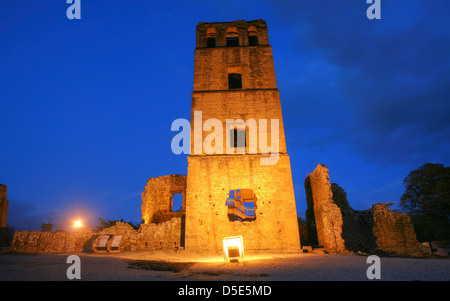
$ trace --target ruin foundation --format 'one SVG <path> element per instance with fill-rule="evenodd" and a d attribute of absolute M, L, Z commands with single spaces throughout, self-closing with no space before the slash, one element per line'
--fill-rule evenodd
<path fill-rule="evenodd" d="M 133 229 L 128 223 L 117 222 L 115 226 L 109 227 L 98 232 L 91 229 L 85 229 L 69 233 L 64 231 L 49 232 L 33 231 L 16 231 L 12 244 L 12 251 L 19 253 L 65 253 L 101 251 L 112 251 L 111 245 L 115 237 L 120 236 L 121 240 L 117 251 L 137 251 L 141 250 L 178 249 L 181 244 L 181 218 L 172 218 L 171 220 L 158 224 L 142 224 L 138 230 Z M 109 236 L 105 250 L 98 249 L 99 243 L 103 236 Z"/>

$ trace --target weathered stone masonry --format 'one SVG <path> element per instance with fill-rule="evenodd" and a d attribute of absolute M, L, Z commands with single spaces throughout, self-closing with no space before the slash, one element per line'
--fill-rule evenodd
<path fill-rule="evenodd" d="M 300 245 L 296 209 L 290 162 L 286 147 L 281 106 L 275 76 L 274 64 L 265 21 L 261 20 L 227 22 L 199 23 L 197 27 L 197 46 L 195 50 L 194 75 L 194 90 L 192 94 L 191 120 L 194 120 L 194 111 L 201 111 L 203 120 L 211 118 L 218 119 L 223 125 L 223 154 L 195 153 L 195 140 L 202 142 L 213 131 L 203 131 L 201 137 L 196 137 L 193 128 L 191 134 L 191 153 L 188 157 L 188 167 L 186 197 L 186 249 L 202 251 L 221 251 L 223 237 L 242 235 L 246 249 L 283 250 L 300 250 Z M 271 119 L 279 119 L 279 161 L 274 165 L 261 165 L 261 157 L 265 157 L 258 146 L 257 153 L 250 153 L 248 131 L 246 136 L 245 154 L 226 154 L 227 134 L 231 129 L 226 128 L 226 119 L 256 120 L 267 119 L 269 128 Z M 251 221 L 229 221 L 225 204 L 229 191 L 238 189 L 251 189 L 257 199 L 255 219 Z M 230 87 L 230 74 L 238 74 L 242 81 L 238 88 Z M 229 36 L 238 40 L 234 46 L 226 45 Z M 208 45 L 208 39 L 215 39 L 215 46 Z M 272 137 L 269 129 L 267 139 L 270 143 Z M 261 141 L 258 132 L 257 141 Z"/>
<path fill-rule="evenodd" d="M 0 184 L 0 247 L 5 245 L 6 243 L 6 232 L 7 222 L 8 210 L 9 202 L 7 198 L 7 186 L 2 184 Z"/>
<path fill-rule="evenodd" d="M 85 229 L 83 230 L 70 233 L 63 231 L 52 232 L 32 231 L 16 231 L 14 237 L 12 244 L 12 251 L 22 253 L 54 253 L 87 252 L 91 251 L 92 242 L 97 236 L 94 230 L 90 229 Z"/>
<path fill-rule="evenodd" d="M 141 224 L 139 229 L 135 230 L 129 224 L 117 222 L 115 226 L 104 229 L 97 233 L 98 236 L 93 243 L 93 250 L 96 251 L 102 236 L 110 236 L 107 245 L 107 250 L 111 251 L 111 246 L 114 236 L 121 236 L 121 240 L 118 251 L 156 250 L 161 249 L 179 249 L 181 242 L 181 218 L 175 217 L 167 221 L 161 223 Z"/>
<path fill-rule="evenodd" d="M 308 207 L 306 216 L 307 220 L 308 237 L 312 245 L 316 242 L 328 252 L 332 253 L 363 252 L 371 254 L 393 254 L 417 257 L 424 257 L 424 251 L 422 247 L 417 241 L 413 226 L 408 215 L 404 213 L 389 210 L 387 204 L 376 204 L 367 210 L 353 210 L 348 203 L 345 192 L 339 185 L 330 183 L 328 169 L 325 165 L 319 164 L 313 172 L 305 179 L 305 190 L 307 194 Z"/>
<path fill-rule="evenodd" d="M 128 223 L 117 222 L 115 226 L 110 227 L 97 232 L 91 229 L 85 229 L 69 233 L 62 231 L 51 232 L 31 231 L 16 231 L 12 245 L 12 251 L 22 253 L 62 253 L 99 251 L 98 247 L 100 240 L 103 236 L 109 236 L 106 251 L 111 251 L 111 245 L 115 236 L 121 236 L 121 239 L 118 251 L 136 251 L 141 250 L 176 249 L 180 248 L 182 234 L 181 233 L 181 218 L 174 217 L 171 220 L 157 224 L 142 224 L 138 230 L 133 229 Z"/>
<path fill-rule="evenodd" d="M 319 245 L 323 246 L 325 250 L 329 252 L 340 253 L 345 250 L 345 244 L 342 235 L 342 230 L 343 222 L 340 208 L 333 202 L 333 194 L 328 176 L 328 170 L 324 165 L 319 165 L 314 171 L 313 173 L 308 176 L 310 188 L 306 189 L 306 191 L 311 191 L 312 195 L 312 202 L 315 220 L 315 228 Z"/>
<path fill-rule="evenodd" d="M 169 220 L 174 217 L 182 217 L 185 211 L 186 185 L 186 175 L 166 175 L 168 176 L 157 177 L 149 179 L 142 194 L 142 203 L 141 207 L 142 219 L 145 224 L 163 222 Z M 177 193 L 182 194 L 183 199 L 182 212 L 172 212 L 173 204 L 173 196 Z"/>

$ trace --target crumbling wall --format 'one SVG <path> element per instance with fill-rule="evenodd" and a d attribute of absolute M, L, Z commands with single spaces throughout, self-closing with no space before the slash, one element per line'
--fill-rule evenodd
<path fill-rule="evenodd" d="M 372 206 L 372 208 L 374 219 L 373 233 L 376 238 L 377 245 L 379 250 L 389 253 L 393 253 L 401 255 L 406 255 L 416 257 L 420 257 L 424 255 L 424 251 L 420 243 L 418 243 L 414 229 L 410 218 L 407 214 L 390 210 L 387 204 L 380 203 Z"/>
<path fill-rule="evenodd" d="M 185 211 L 186 187 L 186 175 L 168 175 L 166 176 L 150 178 L 147 183 L 142 194 L 142 203 L 141 207 L 142 219 L 145 224 L 155 223 L 159 223 L 167 221 L 174 217 L 181 217 Z M 177 193 L 181 193 L 183 198 L 182 212 L 172 212 L 173 202 L 173 195 Z"/>
<path fill-rule="evenodd" d="M 423 249 L 417 240 L 411 220 L 407 214 L 389 210 L 387 204 L 376 204 L 371 209 L 363 210 L 353 210 L 348 202 L 346 193 L 342 187 L 329 181 L 329 175 L 327 166 L 319 164 L 313 172 L 305 179 L 305 188 L 308 207 L 307 212 L 308 236 L 310 237 L 316 233 L 318 242 L 328 252 L 336 253 L 355 252 L 361 252 L 373 254 L 393 254 L 420 257 L 424 256 Z"/>
<path fill-rule="evenodd" d="M 16 231 L 12 245 L 12 251 L 20 253 L 70 253 L 98 251 L 99 242 L 102 237 L 107 235 L 110 236 L 105 251 L 111 251 L 111 245 L 115 236 L 122 235 L 118 251 L 154 250 L 159 249 L 176 249 L 180 247 L 182 243 L 182 218 L 172 218 L 171 220 L 157 224 L 142 224 L 138 230 L 133 229 L 128 223 L 117 222 L 115 226 L 109 227 L 97 232 L 91 229 L 85 229 L 70 233 L 63 231 L 52 232 L 30 231 Z"/>
<path fill-rule="evenodd" d="M 314 246 L 318 245 L 317 233 L 316 228 L 314 211 L 313 206 L 313 200 L 310 179 L 309 175 L 305 179 L 304 185 L 305 189 L 307 205 L 307 209 L 305 213 L 306 223 L 303 227 L 303 231 L 300 232 L 301 241 L 302 245 Z"/>
<path fill-rule="evenodd" d="M 122 236 L 119 246 L 118 251 L 133 251 L 138 249 L 138 241 L 137 232 L 130 224 L 121 222 L 117 222 L 114 226 L 109 227 L 102 230 L 97 233 L 97 238 L 93 241 L 92 246 L 92 251 L 98 251 L 99 243 L 103 236 L 109 236 L 110 238 L 107 243 L 106 250 L 111 250 L 111 245 L 115 236 Z"/>
<path fill-rule="evenodd" d="M 324 165 L 319 164 L 313 172 L 307 177 L 308 179 L 305 183 L 310 186 L 306 189 L 311 191 L 313 209 L 314 213 L 317 238 L 319 245 L 323 246 L 325 251 L 335 253 L 341 253 L 346 251 L 345 247 L 345 243 L 342 237 L 342 230 L 343 222 L 341 210 L 333 201 L 333 195 L 330 180 L 329 182 L 328 168 Z"/>
<path fill-rule="evenodd" d="M 7 187 L 6 185 L 0 184 L 0 247 L 6 245 L 7 221 L 8 210 L 9 202 L 7 199 Z"/>
<path fill-rule="evenodd" d="M 331 187 L 333 195 L 333 202 L 341 209 L 343 223 L 342 230 L 342 237 L 345 243 L 345 249 L 354 252 L 361 252 L 374 254 L 374 250 L 377 250 L 376 240 L 372 232 L 373 224 L 373 214 L 372 210 L 355 210 L 351 208 L 347 199 L 347 194 L 344 189 L 335 183 L 331 183 Z"/>
<path fill-rule="evenodd" d="M 22 253 L 71 253 L 88 251 L 93 240 L 96 236 L 95 230 L 89 229 L 84 229 L 82 230 L 70 233 L 63 231 L 52 232 L 30 231 L 16 231 L 12 243 L 12 251 Z"/>
<path fill-rule="evenodd" d="M 137 233 L 139 244 L 139 249 L 144 250 L 167 249 L 177 249 L 184 246 L 184 237 L 183 228 L 182 224 L 183 218 L 172 218 L 172 219 L 163 223 L 157 224 L 142 224 L 140 228 Z"/>
<path fill-rule="evenodd" d="M 96 252 L 100 241 L 103 236 L 111 236 L 107 243 L 107 250 L 111 250 L 111 245 L 115 236 L 122 236 L 119 246 L 119 251 L 153 250 L 160 249 L 175 249 L 181 247 L 181 241 L 182 233 L 181 229 L 182 219 L 175 217 L 168 221 L 162 223 L 142 224 L 138 230 L 133 229 L 128 223 L 117 222 L 116 225 L 99 231 L 97 239 L 92 243 L 92 249 Z"/>
<path fill-rule="evenodd" d="M 141 224 L 140 228 L 136 230 L 126 223 L 118 222 L 113 226 L 102 230 L 97 233 L 87 229 L 70 233 L 63 231 L 52 232 L 32 231 L 16 231 L 12 247 L 13 252 L 36 253 L 43 252 L 47 253 L 96 251 L 102 236 L 110 236 L 106 250 L 111 250 L 111 245 L 115 236 L 122 236 L 118 251 L 150 250 L 176 248 L 184 245 L 184 217 L 185 205 L 183 200 L 182 212 L 172 212 L 173 198 L 174 193 L 181 193 L 184 201 L 186 188 L 186 176 L 180 175 L 169 175 L 149 179 L 142 195 L 142 218 L 145 224 Z"/>

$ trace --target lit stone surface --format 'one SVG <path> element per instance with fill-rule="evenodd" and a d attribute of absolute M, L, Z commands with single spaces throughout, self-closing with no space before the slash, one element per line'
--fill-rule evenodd
<path fill-rule="evenodd" d="M 224 237 L 242 235 L 245 249 L 276 250 L 300 250 L 300 243 L 296 208 L 289 156 L 287 155 L 281 106 L 277 88 L 271 47 L 268 40 L 267 25 L 263 20 L 248 21 L 201 23 L 197 26 L 197 47 L 195 51 L 194 74 L 194 90 L 192 94 L 191 123 L 191 137 L 195 136 L 192 126 L 195 111 L 202 111 L 202 121 L 212 118 L 220 120 L 223 126 L 223 154 L 215 154 L 195 153 L 194 139 L 191 139 L 191 154 L 188 158 L 188 168 L 186 198 L 186 226 L 185 237 L 187 250 L 218 251 L 222 249 L 222 241 Z M 259 146 L 256 153 L 249 154 L 249 138 L 247 133 L 245 154 L 226 155 L 226 137 L 229 130 L 225 126 L 227 119 L 255 120 L 266 119 L 270 125 L 270 119 L 279 119 L 279 159 L 275 165 L 261 165 L 262 154 Z M 251 189 L 257 198 L 256 220 L 251 221 L 229 221 L 225 204 L 229 191 L 237 189 Z M 239 73 L 242 77 L 242 89 L 228 89 L 228 73 Z M 235 27 L 239 37 L 239 47 L 226 47 L 226 32 Z M 216 32 L 216 48 L 206 48 L 207 32 Z M 255 30 L 258 38 L 258 46 L 249 46 L 248 35 L 251 30 Z M 212 132 L 204 131 L 201 136 L 202 140 Z M 269 145 L 272 138 L 269 127 L 267 139 Z M 257 138 L 259 144 L 260 138 L 258 133 Z"/>
<path fill-rule="evenodd" d="M 308 205 L 306 230 L 309 243 L 313 242 L 317 239 L 318 244 L 324 247 L 325 251 L 332 253 L 338 253 L 359 252 L 384 255 L 392 254 L 415 257 L 422 257 L 426 256 L 424 248 L 417 240 L 411 220 L 407 214 L 390 210 L 388 204 L 379 203 L 374 205 L 369 210 L 353 210 L 347 201 L 345 192 L 338 184 L 330 183 L 328 169 L 325 165 L 319 164 L 313 172 L 305 179 L 305 187 Z"/>
<path fill-rule="evenodd" d="M 185 199 L 186 183 L 186 175 L 166 175 L 168 176 L 157 177 L 149 179 L 142 194 L 142 203 L 141 207 L 142 219 L 146 225 L 147 224 L 157 222 L 163 222 L 169 220 L 173 217 L 181 217 L 185 210 L 183 201 L 182 212 L 172 212 L 173 196 L 176 192 L 182 194 L 183 199 Z"/>

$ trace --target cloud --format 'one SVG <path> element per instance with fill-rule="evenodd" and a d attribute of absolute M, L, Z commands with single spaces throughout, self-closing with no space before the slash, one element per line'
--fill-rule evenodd
<path fill-rule="evenodd" d="M 382 19 L 374 21 L 364 17 L 368 5 L 363 1 L 315 1 L 272 2 L 273 8 L 292 36 L 292 51 L 296 61 L 303 63 L 284 78 L 291 82 L 286 85 L 286 123 L 296 127 L 296 131 L 304 136 L 320 136 L 324 139 L 302 139 L 304 145 L 310 147 L 316 143 L 332 145 L 337 142 L 345 142 L 355 151 L 361 153 L 366 161 L 384 164 L 408 164 L 427 161 L 445 161 L 450 148 L 450 103 L 448 99 L 450 95 L 450 35 L 449 29 L 450 21 L 437 2 L 411 1 L 382 2 Z M 302 117 L 294 120 L 293 115 Z M 304 134 L 307 129 L 310 134 Z"/>
<path fill-rule="evenodd" d="M 25 202 L 14 200 L 9 199 L 8 214 L 7 224 L 16 228 L 19 230 L 39 230 L 42 223 L 48 222 L 47 216 L 37 211 L 34 205 L 29 202 Z"/>

